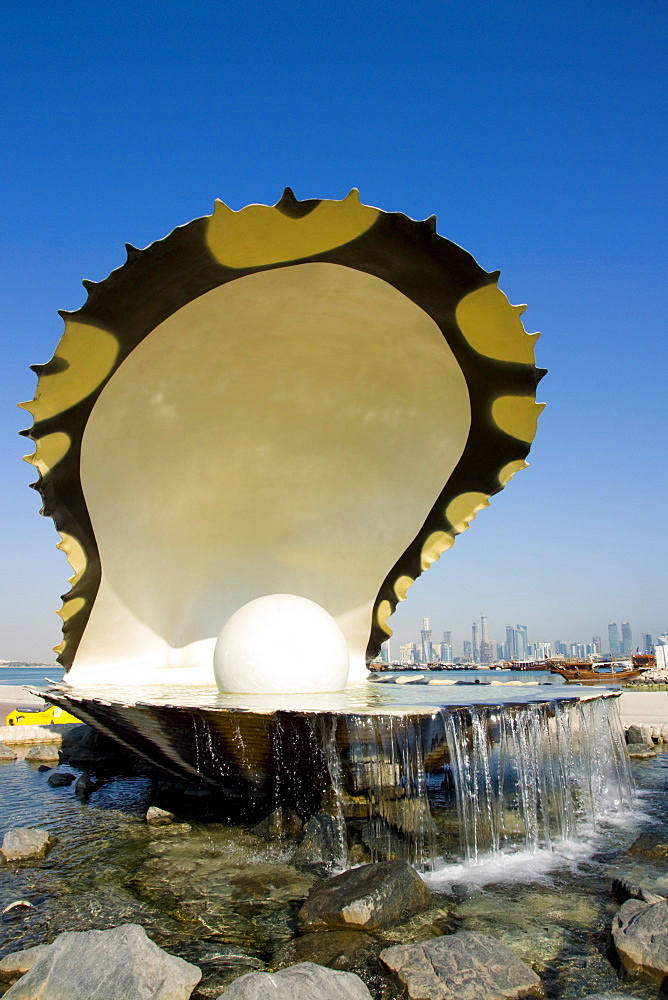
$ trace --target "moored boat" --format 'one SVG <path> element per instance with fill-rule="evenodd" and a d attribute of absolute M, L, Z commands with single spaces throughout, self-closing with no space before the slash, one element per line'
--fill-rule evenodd
<path fill-rule="evenodd" d="M 645 667 L 614 669 L 614 664 L 609 665 L 611 669 L 604 671 L 600 670 L 601 664 L 595 664 L 590 661 L 574 661 L 568 662 L 548 661 L 550 672 L 562 676 L 567 683 L 579 683 L 589 685 L 594 684 L 619 683 L 640 676 Z"/>

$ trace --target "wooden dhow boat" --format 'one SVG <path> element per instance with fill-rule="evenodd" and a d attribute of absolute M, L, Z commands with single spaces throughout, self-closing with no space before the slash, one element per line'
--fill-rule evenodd
<path fill-rule="evenodd" d="M 614 683 L 618 683 L 638 677 L 643 672 L 643 668 L 625 668 L 618 670 L 614 670 L 614 664 L 610 664 L 611 669 L 604 672 L 598 669 L 603 664 L 595 664 L 590 661 L 572 661 L 568 662 L 554 661 L 546 661 L 549 666 L 550 672 L 562 676 L 567 683 L 578 683 L 588 685 Z"/>

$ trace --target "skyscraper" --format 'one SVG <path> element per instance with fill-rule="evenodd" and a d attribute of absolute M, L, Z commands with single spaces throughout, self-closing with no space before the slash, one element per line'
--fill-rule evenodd
<path fill-rule="evenodd" d="M 480 657 L 482 664 L 489 664 L 493 662 L 494 658 L 494 650 L 493 643 L 489 642 L 488 627 L 488 619 L 486 615 L 481 614 L 481 626 Z"/>
<path fill-rule="evenodd" d="M 620 645 L 618 627 L 616 622 L 610 622 L 608 625 L 608 635 L 610 655 L 614 658 L 621 656 L 621 649 Z"/>
<path fill-rule="evenodd" d="M 515 629 L 509 624 L 506 628 L 506 659 L 511 660 L 516 659 Z"/>
<path fill-rule="evenodd" d="M 432 635 L 428 618 L 423 618 L 423 627 L 421 631 L 421 662 L 426 663 L 432 662 L 433 658 L 433 652 L 431 639 Z"/>
<path fill-rule="evenodd" d="M 526 625 L 521 625 L 517 624 L 515 632 L 516 654 L 517 659 L 522 660 L 528 658 L 528 629 Z"/>
<path fill-rule="evenodd" d="M 472 662 L 472 649 L 471 642 L 467 640 L 463 640 L 463 657 L 466 662 Z"/>
<path fill-rule="evenodd" d="M 592 638 L 592 642 L 594 649 L 594 654 L 600 655 L 602 651 L 602 641 L 600 636 L 595 636 Z"/>
<path fill-rule="evenodd" d="M 652 653 L 653 649 L 653 639 L 651 634 L 647 633 L 642 633 L 642 647 L 644 653 Z"/>
<path fill-rule="evenodd" d="M 443 642 L 449 645 L 452 645 L 452 634 L 451 630 L 444 630 L 443 633 Z"/>
<path fill-rule="evenodd" d="M 623 655 L 630 655 L 633 651 L 633 644 L 631 628 L 629 622 L 622 622 L 621 627 L 622 636 L 621 645 L 621 650 Z"/>
<path fill-rule="evenodd" d="M 478 634 L 478 626 L 476 620 L 472 624 L 472 639 L 471 643 L 472 651 L 472 660 L 475 664 L 480 662 L 480 652 Z"/>
<path fill-rule="evenodd" d="M 453 653 L 452 644 L 443 641 L 440 645 L 441 650 L 441 654 L 440 658 L 443 663 L 453 663 Z"/>

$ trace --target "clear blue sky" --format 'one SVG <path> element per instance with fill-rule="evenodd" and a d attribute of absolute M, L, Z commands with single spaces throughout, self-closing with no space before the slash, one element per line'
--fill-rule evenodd
<path fill-rule="evenodd" d="M 420 218 L 436 213 L 440 233 L 468 248 L 486 269 L 502 269 L 500 284 L 513 302 L 528 302 L 525 326 L 542 331 L 537 360 L 549 370 L 538 397 L 547 403 L 527 471 L 519 475 L 415 587 L 392 621 L 399 642 L 414 638 L 426 613 L 435 629 L 453 628 L 456 650 L 481 609 L 489 615 L 491 636 L 501 639 L 507 622 L 528 624 L 530 639 L 587 640 L 614 619 L 656 634 L 668 625 L 666 594 L 668 465 L 666 451 L 666 44 L 668 8 L 664 2 L 533 2 L 271 2 L 68 0 L 64 3 L 5 4 L 0 31 L 4 115 L 2 173 L 4 339 L 0 420 L 2 542 L 0 657 L 46 659 L 60 636 L 55 610 L 69 574 L 50 521 L 39 517 L 32 470 L 20 461 L 28 443 L 16 436 L 27 416 L 14 405 L 33 396 L 35 380 L 27 365 L 49 359 L 63 329 L 56 309 L 76 309 L 85 298 L 80 279 L 101 279 L 124 260 L 123 243 L 145 246 L 180 224 L 210 212 L 216 196 L 237 209 L 250 202 L 274 203 L 288 183 L 299 197 L 341 198 L 356 185 L 364 202 Z"/>

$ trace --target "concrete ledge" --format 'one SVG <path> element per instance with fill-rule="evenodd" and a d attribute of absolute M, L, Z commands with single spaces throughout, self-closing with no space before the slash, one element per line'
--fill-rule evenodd
<path fill-rule="evenodd" d="M 668 691 L 650 692 L 636 692 L 624 690 L 620 698 L 620 710 L 623 726 L 627 727 L 631 725 L 639 725 L 662 726 L 668 725 Z"/>
<path fill-rule="evenodd" d="M 60 745 L 64 737 L 67 733 L 81 724 L 76 722 L 41 726 L 34 725 L 0 726 L 0 742 L 6 745 L 31 744 L 53 744 Z"/>

